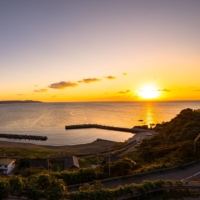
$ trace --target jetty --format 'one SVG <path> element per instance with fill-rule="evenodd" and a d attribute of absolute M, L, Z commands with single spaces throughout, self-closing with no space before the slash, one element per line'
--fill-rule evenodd
<path fill-rule="evenodd" d="M 91 128 L 95 128 L 109 130 L 113 130 L 117 131 L 126 132 L 135 133 L 140 132 L 140 131 L 133 128 L 128 128 L 118 127 L 110 126 L 95 124 L 79 124 L 77 125 L 71 125 L 65 126 L 65 128 L 66 130 L 71 129 L 78 129 Z"/>
<path fill-rule="evenodd" d="M 25 135 L 11 134 L 6 134 L 0 133 L 0 138 L 13 139 L 18 139 L 33 140 L 37 140 L 46 141 L 48 138 L 45 136 L 41 136 L 29 135 Z"/>
<path fill-rule="evenodd" d="M 5 101 L 0 101 L 0 104 L 14 104 L 18 103 L 16 104 L 23 103 L 44 103 L 40 101 L 27 100 L 21 101 L 23 100 L 7 100 Z"/>

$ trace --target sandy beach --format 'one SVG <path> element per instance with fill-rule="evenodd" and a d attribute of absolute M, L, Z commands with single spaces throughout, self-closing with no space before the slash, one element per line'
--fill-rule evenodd
<path fill-rule="evenodd" d="M 134 133 L 135 135 L 127 140 L 126 142 L 129 143 L 135 140 L 138 142 L 142 141 L 144 139 L 148 138 L 148 137 L 152 135 L 150 134 L 155 134 L 155 131 L 149 130 L 143 130 L 143 131 L 138 133 Z"/>

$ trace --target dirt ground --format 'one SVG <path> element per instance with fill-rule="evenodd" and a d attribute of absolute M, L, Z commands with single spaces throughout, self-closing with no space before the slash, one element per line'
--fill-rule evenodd
<path fill-rule="evenodd" d="M 75 145 L 57 146 L 46 146 L 33 144 L 29 143 L 11 142 L 4 141 L 0 141 L 0 147 L 11 148 L 17 148 L 34 149 L 40 149 L 56 151 L 65 151 L 81 153 L 87 154 L 97 152 L 108 150 L 114 147 L 112 146 L 118 143 L 115 142 L 106 140 L 101 140 L 99 139 L 91 143 L 85 144 Z"/>

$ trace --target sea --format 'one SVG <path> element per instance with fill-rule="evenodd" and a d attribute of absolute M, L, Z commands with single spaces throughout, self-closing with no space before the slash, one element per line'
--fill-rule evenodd
<path fill-rule="evenodd" d="M 96 124 L 121 127 L 132 128 L 133 126 L 153 123 L 155 124 L 169 121 L 177 115 L 182 110 L 187 108 L 196 109 L 200 109 L 200 101 L 172 101 L 170 102 L 90 102 L 56 103 L 24 103 L 0 104 L 0 133 L 11 134 L 39 135 L 48 137 L 48 141 L 43 141 L 6 139 L 0 138 L 0 140 L 5 141 L 19 142 L 32 143 L 42 145 L 50 145 L 57 146 L 81 144 L 89 143 L 98 139 L 102 139 L 120 142 L 123 142 L 133 136 L 133 134 L 129 133 L 114 131 L 95 129 L 86 129 L 66 130 L 65 125 L 86 124 Z"/>

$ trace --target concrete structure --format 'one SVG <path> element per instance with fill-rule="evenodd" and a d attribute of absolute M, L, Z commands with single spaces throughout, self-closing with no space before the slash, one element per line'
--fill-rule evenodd
<path fill-rule="evenodd" d="M 12 172 L 12 171 L 15 167 L 15 164 L 16 160 L 14 159 L 10 159 L 4 158 L 6 159 L 0 159 L 0 173 L 3 174 L 7 175 Z"/>

